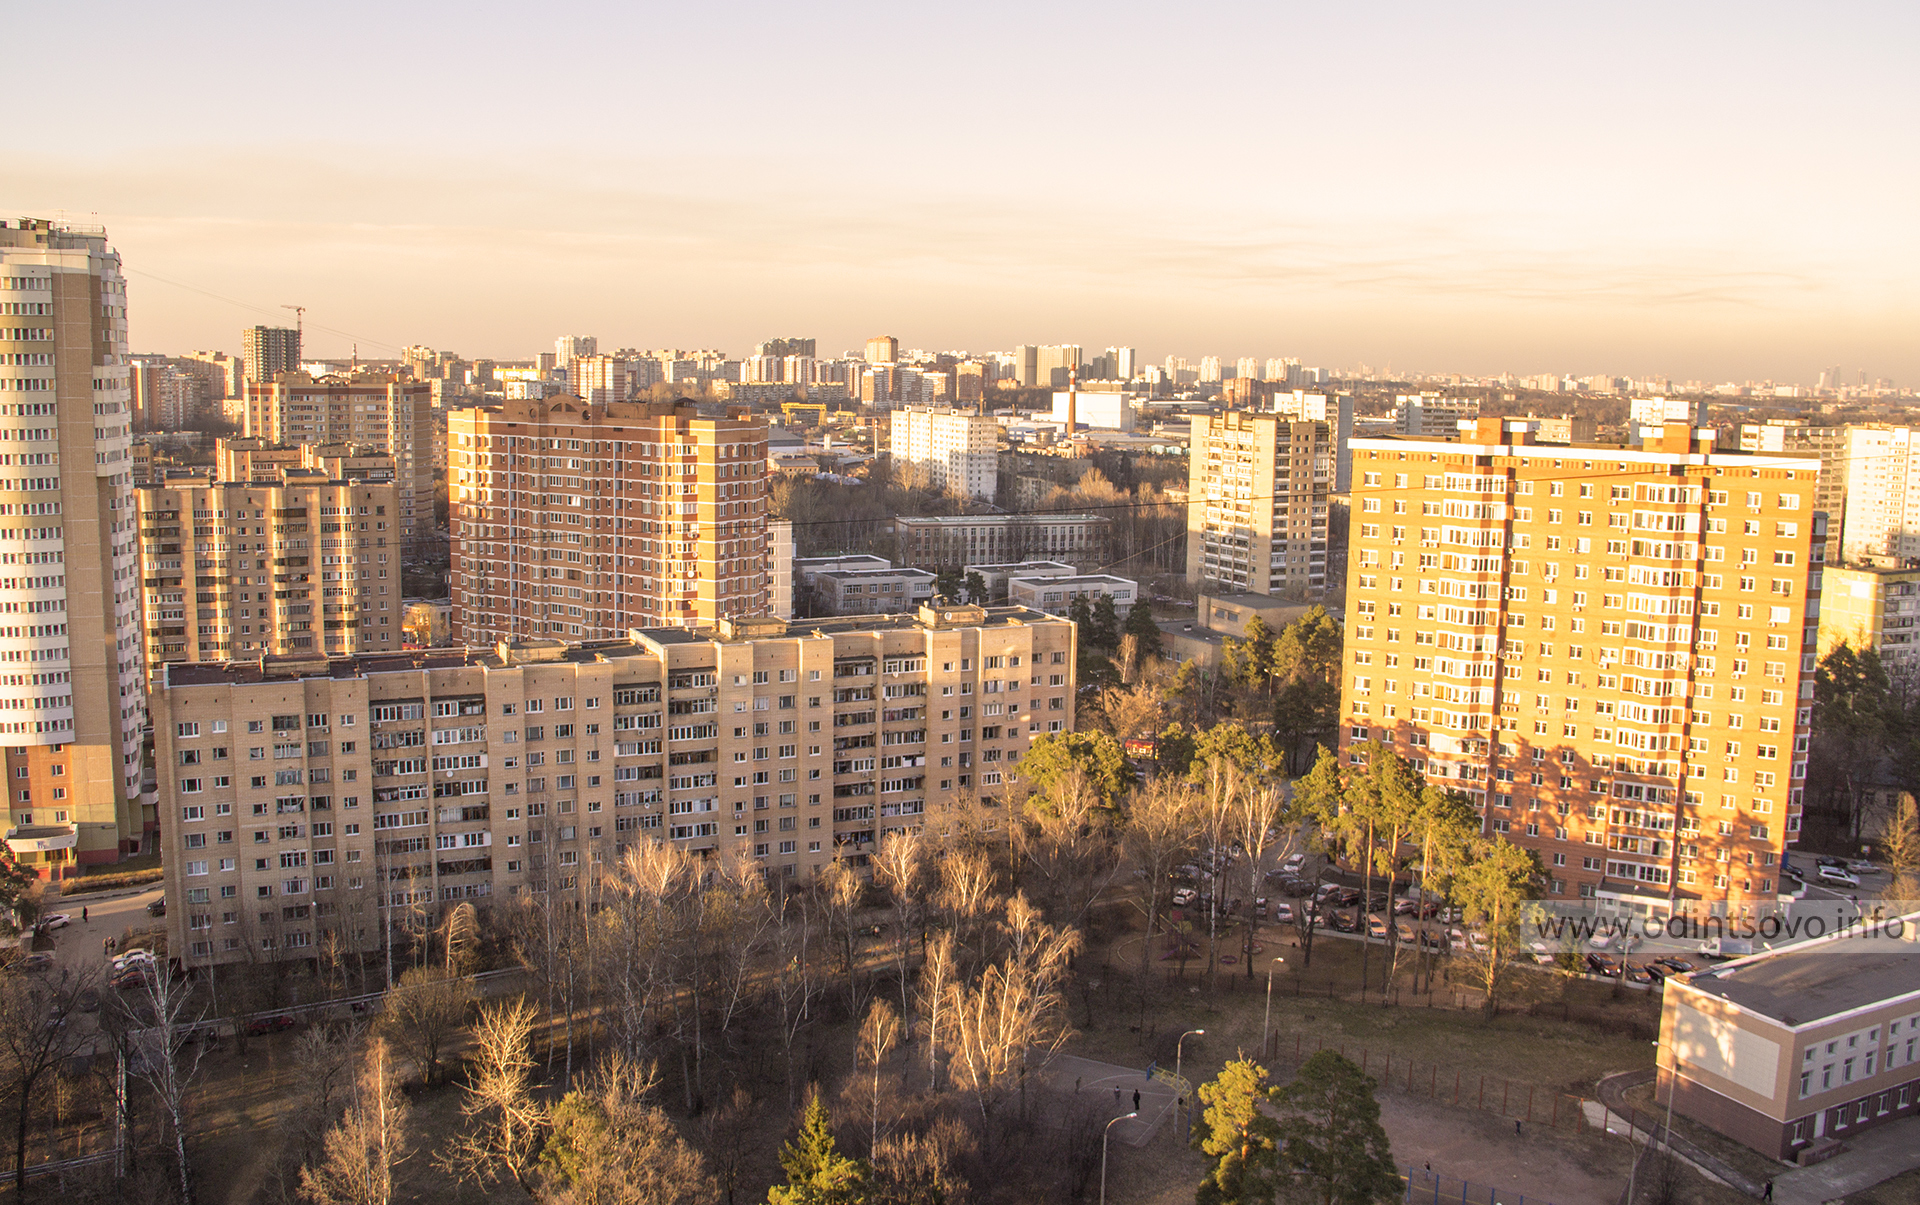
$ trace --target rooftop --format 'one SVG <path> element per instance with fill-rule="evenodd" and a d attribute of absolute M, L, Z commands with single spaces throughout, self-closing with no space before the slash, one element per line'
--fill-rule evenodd
<path fill-rule="evenodd" d="M 1920 947 L 1913 941 L 1880 934 L 1863 935 L 1858 930 L 1763 953 L 1691 975 L 1684 980 L 1688 987 L 1790 1027 L 1807 1025 L 1857 1009 L 1920 993 Z M 1920 914 L 1907 917 L 1905 931 L 1911 939 Z"/>
<path fill-rule="evenodd" d="M 1024 521 L 1038 523 L 1083 522 L 1107 522 L 1107 517 L 1088 514 L 1066 514 L 1021 513 L 945 516 L 896 516 L 895 524 L 945 526 L 960 526 Z"/>
<path fill-rule="evenodd" d="M 932 580 L 935 575 L 928 571 L 903 567 L 875 567 L 871 568 L 853 568 L 827 569 L 819 571 L 815 576 L 838 580 L 859 580 L 869 578 L 890 578 L 908 576 Z"/>
<path fill-rule="evenodd" d="M 1108 574 L 1077 574 L 1066 576 L 1041 576 L 1026 578 L 1016 575 L 1010 579 L 1010 583 L 1030 582 L 1050 588 L 1069 587 L 1078 585 L 1109 584 L 1117 584 L 1132 587 L 1138 585 L 1134 580 Z"/>
<path fill-rule="evenodd" d="M 242 661 L 169 663 L 165 668 L 166 687 L 254 683 L 326 677 L 349 679 L 380 673 L 475 667 L 499 669 L 533 663 L 592 663 L 628 657 L 646 657 L 665 647 L 727 640 L 720 629 L 670 627 L 633 630 L 627 638 L 573 644 L 549 639 L 530 639 L 488 647 L 435 649 L 341 657 L 277 655 Z M 1064 623 L 1062 619 L 1021 606 L 985 608 L 943 605 L 938 609 L 926 606 L 909 613 L 839 617 L 784 622 L 768 619 L 769 638 L 792 638 L 953 627 L 999 627 Z"/>

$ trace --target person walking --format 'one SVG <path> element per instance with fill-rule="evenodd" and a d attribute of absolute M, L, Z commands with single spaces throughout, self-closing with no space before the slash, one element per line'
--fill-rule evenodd
<path fill-rule="evenodd" d="M 83 924 L 90 923 L 89 918 L 89 911 L 87 907 L 83 906 L 82 916 L 83 920 Z"/>
<path fill-rule="evenodd" d="M 1140 1110 L 1142 1098 L 1140 1090 L 1136 1088 L 1133 1093 L 1133 1109 L 1137 1114 Z"/>
<path fill-rule="evenodd" d="M 1121 1102 L 1121 1087 L 1115 1083 L 1113 1090 L 1114 1104 L 1117 1109 Z"/>
<path fill-rule="evenodd" d="M 1761 1200 L 1769 1202 L 1774 1199 L 1774 1181 L 1770 1178 L 1765 1184 Z"/>

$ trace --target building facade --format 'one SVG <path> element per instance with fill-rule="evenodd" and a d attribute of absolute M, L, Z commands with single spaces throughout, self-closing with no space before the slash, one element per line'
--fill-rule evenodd
<path fill-rule="evenodd" d="M 923 517 L 897 516 L 894 523 L 899 563 L 936 570 L 974 563 L 1034 559 L 1063 560 L 1082 566 L 1104 563 L 1111 521 L 1105 516 L 1081 514 L 1003 514 Z"/>
<path fill-rule="evenodd" d="M 300 331 L 296 329 L 256 326 L 243 330 L 241 366 L 247 382 L 262 383 L 273 382 L 282 372 L 291 372 L 300 370 L 302 352 Z"/>
<path fill-rule="evenodd" d="M 1658 1052 L 1659 1097 L 1672 1093 L 1674 1110 L 1773 1158 L 1787 1160 L 1839 1150 L 1840 1141 L 1920 1112 L 1920 952 L 1914 940 L 1920 921 L 1918 914 L 1903 918 L 1901 937 L 1854 927 L 1667 981 L 1662 997 L 1661 1039 Z"/>
<path fill-rule="evenodd" d="M 944 492 L 992 502 L 997 488 L 999 424 L 990 417 L 963 411 L 925 407 L 906 407 L 892 411 L 890 452 L 896 466 L 907 466 L 925 476 L 928 484 Z"/>
<path fill-rule="evenodd" d="M 331 480 L 393 481 L 396 475 L 392 456 L 370 449 L 341 444 L 272 445 L 263 440 L 219 438 L 216 442 L 215 481 L 279 483 L 285 468 L 321 470 Z"/>
<path fill-rule="evenodd" d="M 1845 514 L 1839 542 L 1845 559 L 1851 563 L 1871 556 L 1920 557 L 1920 446 L 1920 428 L 1876 424 L 1851 426 L 1846 429 L 1845 470 Z"/>
<path fill-rule="evenodd" d="M 856 615 L 906 613 L 933 600 L 934 573 L 923 570 L 889 566 L 884 568 L 833 568 L 814 570 L 807 575 L 807 605 L 812 615 Z"/>
<path fill-rule="evenodd" d="M 142 731 L 146 718 L 137 554 L 140 537 L 134 506 L 126 290 L 119 254 L 108 246 L 105 231 L 24 219 L 0 226 L 0 424 L 0 656 L 0 741 L 4 742 L 10 849 L 22 863 L 44 875 L 63 873 L 75 863 L 111 862 L 142 847 L 149 826 L 141 804 Z"/>
<path fill-rule="evenodd" d="M 668 628 L 586 646 L 541 640 L 484 651 L 439 651 L 361 659 L 273 658 L 241 663 L 169 666 L 156 700 L 155 757 L 160 768 L 170 946 L 188 966 L 383 949 L 391 934 L 459 902 L 507 901 L 578 889 L 639 841 L 666 843 L 699 857 L 744 856 L 775 880 L 807 880 L 838 856 L 862 864 L 887 831 L 924 827 L 940 839 L 972 799 L 991 803 L 1009 794 L 1012 766 L 1034 737 L 1073 728 L 1074 625 L 1024 610 L 954 606 L 884 619 L 787 624 L 766 618 L 695 632 Z"/>
<path fill-rule="evenodd" d="M 1132 580 L 1112 575 L 1093 575 L 1014 577 L 1007 582 L 1008 600 L 1013 605 L 1022 606 L 1060 616 L 1066 616 L 1075 598 L 1086 598 L 1090 604 L 1103 597 L 1112 599 L 1117 611 L 1124 617 L 1126 612 L 1140 597 L 1138 584 Z"/>
<path fill-rule="evenodd" d="M 1822 599 L 1818 628 L 1818 655 L 1824 657 L 1840 644 L 1879 654 L 1889 673 L 1898 680 L 1911 681 L 1920 670 L 1920 564 L 1898 562 L 1883 557 L 1884 564 L 1830 565 L 1824 569 Z"/>
<path fill-rule="evenodd" d="M 142 529 L 141 573 L 146 589 L 145 628 L 149 676 L 157 680 L 167 664 L 290 654 L 350 655 L 364 651 L 395 651 L 400 645 L 403 547 L 399 532 L 397 490 L 391 481 L 339 480 L 318 469 L 280 468 L 276 481 L 213 482 L 179 477 L 137 491 Z"/>
<path fill-rule="evenodd" d="M 245 435 L 270 445 L 345 444 L 385 454 L 393 459 L 393 479 L 399 496 L 401 536 L 410 551 L 426 548 L 435 531 L 434 447 L 439 436 L 432 404 L 432 383 L 410 381 L 403 376 L 373 372 L 316 378 L 302 372 L 288 372 L 248 384 Z"/>
<path fill-rule="evenodd" d="M 625 403 L 589 407 L 571 397 L 456 411 L 450 418 L 455 638 L 474 645 L 535 636 L 568 639 L 611 639 L 635 628 L 702 624 L 769 613 L 772 606 L 768 521 L 767 425 L 763 419 L 740 413 L 724 418 L 702 417 L 693 403 Z"/>
<path fill-rule="evenodd" d="M 1816 426 L 1801 420 L 1772 420 L 1765 424 L 1743 424 L 1740 429 L 1740 446 L 1743 451 L 1759 453 L 1783 453 L 1818 456 L 1821 466 L 1814 507 L 1828 516 L 1826 556 L 1829 563 L 1838 563 L 1842 558 L 1847 488 L 1850 466 L 1848 460 L 1848 428 L 1841 426 Z"/>
<path fill-rule="evenodd" d="M 1381 740 L 1439 784 L 1468 793 L 1493 831 L 1539 854 L 1550 898 L 1596 899 L 1603 907 L 1658 915 L 1705 910 L 1743 916 L 1783 894 L 1779 860 L 1798 835 L 1810 728 L 1823 517 L 1811 508 L 1819 467 L 1813 459 L 1716 452 L 1708 432 L 1673 423 L 1647 447 L 1532 445 L 1524 422 L 1484 419 L 1459 442 L 1383 439 L 1354 441 L 1356 483 L 1347 602 L 1342 754 L 1355 759 L 1363 742 Z"/>
<path fill-rule="evenodd" d="M 1191 426 L 1188 507 L 1187 579 L 1191 584 L 1258 594 L 1322 590 L 1326 587 L 1330 501 L 1339 449 L 1334 427 L 1325 421 L 1295 420 L 1282 415 L 1235 413 L 1195 416 Z"/>

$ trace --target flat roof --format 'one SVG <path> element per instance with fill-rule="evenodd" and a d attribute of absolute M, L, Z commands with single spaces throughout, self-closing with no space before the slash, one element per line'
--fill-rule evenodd
<path fill-rule="evenodd" d="M 1137 587 L 1138 581 L 1108 574 L 1077 574 L 1070 576 L 1044 576 L 1032 578 L 1024 578 L 1017 576 L 1010 579 L 1009 585 L 1025 581 L 1052 587 L 1067 585 L 1100 583 L 1101 584 L 1117 583 Z"/>
<path fill-rule="evenodd" d="M 1021 521 L 1029 521 L 1034 523 L 1108 521 L 1107 517 L 1088 514 L 1050 514 L 1019 513 L 1013 514 L 964 515 L 956 516 L 895 516 L 895 523 L 946 526 L 959 526 L 971 524 L 988 524 Z"/>
<path fill-rule="evenodd" d="M 509 668 L 495 646 L 362 654 L 351 657 L 274 655 L 248 660 L 217 662 L 172 662 L 165 665 L 165 682 L 168 687 L 285 681 L 323 677 L 349 679 L 377 673 L 477 667 L 495 669 Z M 652 648 L 726 641 L 715 628 L 662 627 L 634 630 L 633 637 L 568 644 L 548 639 L 532 639 L 508 645 L 509 652 L 526 651 L 536 655 L 512 660 L 511 667 L 563 663 L 583 664 L 650 654 Z M 784 636 L 759 637 L 771 639 L 934 628 L 921 622 L 918 611 L 787 621 Z M 994 627 L 1061 624 L 1067 621 L 1038 610 L 1016 605 L 980 609 L 984 618 L 975 624 L 957 623 L 952 627 Z"/>
<path fill-rule="evenodd" d="M 819 571 L 815 576 L 839 580 L 885 577 L 913 576 L 932 580 L 935 575 L 929 571 L 903 567 L 896 568 L 881 568 L 851 569 L 829 569 Z"/>
<path fill-rule="evenodd" d="M 1350 440 L 1352 450 L 1418 450 L 1458 456 L 1464 454 L 1570 459 L 1581 454 L 1628 464 L 1664 464 L 1733 465 L 1812 471 L 1819 469 L 1818 455 L 1797 455 L 1790 452 L 1750 452 L 1731 446 L 1716 446 L 1711 452 L 1662 450 L 1658 448 L 1598 443 L 1523 443 L 1506 440 L 1496 443 L 1481 443 L 1469 438 L 1473 433 L 1464 429 L 1459 440 L 1440 440 L 1429 437 L 1374 434 Z"/>
<path fill-rule="evenodd" d="M 1689 988 L 1794 1028 L 1910 995 L 1920 995 L 1920 948 L 1911 941 L 1884 936 L 1860 936 L 1858 932 L 1770 951 L 1688 976 L 1684 981 Z M 1911 934 L 1920 915 L 1907 918 L 1907 933 Z"/>
<path fill-rule="evenodd" d="M 1025 569 L 1054 568 L 1063 569 L 1071 573 L 1077 572 L 1073 566 L 1066 563 L 1048 560 L 1029 560 L 1020 562 L 985 564 L 970 564 L 964 567 L 967 571 L 988 572 L 995 572 Z"/>

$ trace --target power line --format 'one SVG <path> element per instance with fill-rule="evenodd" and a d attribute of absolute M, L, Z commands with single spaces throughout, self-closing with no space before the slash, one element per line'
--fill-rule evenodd
<path fill-rule="evenodd" d="M 123 271 L 131 275 L 142 277 L 195 293 L 281 321 L 277 308 L 262 305 L 227 296 L 201 287 L 164 277 L 146 270 L 129 268 L 123 265 Z M 316 323 L 316 329 L 332 333 L 357 343 L 364 342 L 377 347 L 385 347 L 397 352 L 405 349 L 401 346 Z"/>

